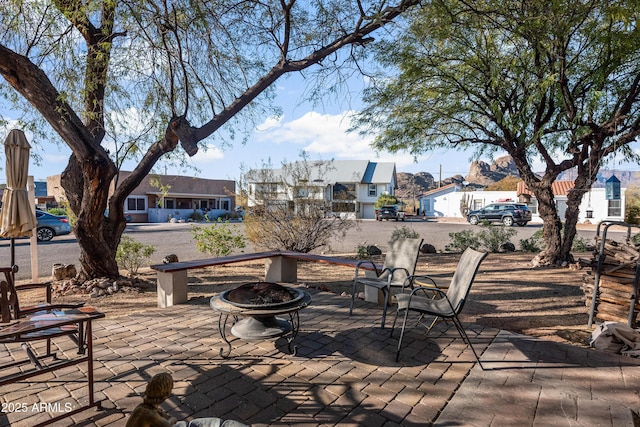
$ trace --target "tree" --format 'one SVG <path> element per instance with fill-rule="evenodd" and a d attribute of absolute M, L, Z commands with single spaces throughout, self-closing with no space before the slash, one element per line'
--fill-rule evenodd
<path fill-rule="evenodd" d="M 325 196 L 332 184 L 325 180 L 327 172 L 333 168 L 331 161 L 311 161 L 303 151 L 301 161 L 283 164 L 281 169 L 277 170 L 269 167 L 248 171 L 246 181 L 254 183 L 245 193 L 250 194 L 251 205 L 245 213 L 244 220 L 245 234 L 255 249 L 272 250 L 287 250 L 306 253 L 316 249 L 328 246 L 331 240 L 337 237 L 344 237 L 346 233 L 356 223 L 345 215 L 327 215 L 332 212 L 332 205 Z"/>
<path fill-rule="evenodd" d="M 387 71 L 365 93 L 366 107 L 357 118 L 353 127 L 376 134 L 375 147 L 392 151 L 407 150 L 415 154 L 439 148 L 475 147 L 478 155 L 504 150 L 511 155 L 522 179 L 537 198 L 544 227 L 546 249 L 537 256 L 540 264 L 554 264 L 571 259 L 571 244 L 575 235 L 580 201 L 593 183 L 602 164 L 616 152 L 637 160 L 628 145 L 640 135 L 640 29 L 637 24 L 639 1 L 583 0 L 579 1 L 553 0 L 548 2 L 435 0 L 411 15 L 407 30 L 394 40 L 382 42 L 377 46 L 377 56 L 384 70 L 397 70 L 390 79 Z M 551 187 L 561 172 L 576 168 L 575 188 L 569 193 L 563 234 Z M 542 161 L 542 173 L 536 173 L 536 161 Z"/>
<path fill-rule="evenodd" d="M 376 201 L 375 205 L 375 209 L 379 209 L 381 207 L 385 205 L 394 205 L 398 203 L 398 201 L 396 197 L 392 195 L 388 194 L 381 194 Z"/>
<path fill-rule="evenodd" d="M 355 69 L 347 67 L 363 55 L 363 46 L 372 40 L 371 34 L 416 4 L 419 0 L 400 0 L 393 4 L 381 1 L 322 0 L 318 2 L 268 2 L 225 0 L 214 3 L 203 0 L 160 2 L 135 0 L 26 2 L 10 0 L 0 3 L 0 73 L 4 79 L 0 92 L 16 111 L 24 112 L 20 120 L 40 135 L 54 136 L 70 147 L 72 154 L 60 179 L 71 208 L 77 218 L 74 231 L 81 249 L 80 263 L 86 277 L 117 276 L 116 249 L 125 225 L 123 207 L 127 197 L 161 158 L 179 158 L 184 154 L 193 156 L 209 137 L 230 138 L 259 118 L 278 111 L 271 108 L 272 84 L 287 73 L 308 71 L 308 77 L 320 79 L 320 85 L 311 87 L 310 96 L 320 96 L 323 90 L 331 91 Z M 135 159 L 138 163 L 128 178 L 118 181 L 118 169 L 125 159 Z M 312 73 L 310 67 L 322 64 Z M 179 141 L 184 151 L 176 150 Z"/>

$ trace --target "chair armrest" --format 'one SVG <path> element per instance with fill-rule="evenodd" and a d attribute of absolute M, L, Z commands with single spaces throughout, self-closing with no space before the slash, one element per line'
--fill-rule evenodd
<path fill-rule="evenodd" d="M 356 275 L 357 277 L 357 273 L 361 265 L 366 264 L 370 264 L 373 268 L 375 272 L 376 276 L 378 276 L 383 273 L 381 272 L 383 271 L 378 271 L 378 269 L 376 263 L 372 260 L 360 260 L 356 265 Z"/>
<path fill-rule="evenodd" d="M 430 287 L 420 286 L 415 288 L 411 291 L 410 295 L 414 295 L 418 292 L 421 291 L 425 293 L 425 296 L 427 292 L 431 292 L 442 298 L 446 298 L 446 292 L 438 288 L 437 286 L 432 288 Z"/>

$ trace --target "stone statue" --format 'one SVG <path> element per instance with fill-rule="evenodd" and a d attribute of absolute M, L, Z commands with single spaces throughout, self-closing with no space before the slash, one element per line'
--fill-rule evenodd
<path fill-rule="evenodd" d="M 170 374 L 166 373 L 160 373 L 155 375 L 147 385 L 143 402 L 135 408 L 126 424 L 126 427 L 171 427 L 178 421 L 173 417 L 170 416 L 158 406 L 170 396 L 173 385 L 173 380 Z"/>
<path fill-rule="evenodd" d="M 170 416 L 158 406 L 170 396 L 173 385 L 173 380 L 170 374 L 166 373 L 160 373 L 153 376 L 146 388 L 143 402 L 135 408 L 126 424 L 126 427 L 248 427 L 247 425 L 231 420 L 223 420 L 219 418 L 200 418 L 189 421 L 177 421 L 176 418 Z"/>

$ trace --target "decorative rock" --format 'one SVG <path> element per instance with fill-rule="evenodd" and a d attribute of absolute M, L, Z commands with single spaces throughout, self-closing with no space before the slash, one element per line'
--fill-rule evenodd
<path fill-rule="evenodd" d="M 165 256 L 162 261 L 165 264 L 177 262 L 179 262 L 178 257 L 176 254 L 170 254 L 166 256 Z"/>
<path fill-rule="evenodd" d="M 374 245 L 369 245 L 368 247 L 367 245 L 367 250 L 368 254 L 372 256 L 375 255 L 381 255 L 382 253 L 381 249 Z"/>
<path fill-rule="evenodd" d="M 61 280 L 70 278 L 74 278 L 77 274 L 77 271 L 74 264 L 65 264 L 57 263 L 53 265 L 52 271 L 52 275 L 54 278 L 54 280 Z"/>
<path fill-rule="evenodd" d="M 433 254 L 437 253 L 435 246 L 434 246 L 430 244 L 423 244 L 420 249 L 420 252 L 424 254 Z"/>
<path fill-rule="evenodd" d="M 503 252 L 514 252 L 515 250 L 516 249 L 514 244 L 510 242 L 506 242 L 500 245 L 500 251 Z"/>

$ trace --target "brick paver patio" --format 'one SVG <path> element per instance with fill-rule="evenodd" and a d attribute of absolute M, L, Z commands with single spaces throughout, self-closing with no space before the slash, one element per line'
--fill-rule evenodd
<path fill-rule="evenodd" d="M 379 329 L 381 307 L 360 301 L 353 317 L 348 315 L 349 297 L 314 291 L 312 304 L 300 312 L 301 326 L 295 356 L 288 353 L 286 340 L 250 341 L 235 339 L 230 359 L 219 358 L 219 350 L 226 347 L 217 330 L 217 317 L 204 298 L 186 304 L 113 319 L 106 318 L 94 323 L 95 370 L 97 398 L 103 400 L 103 411 L 88 410 L 56 424 L 62 426 L 124 426 L 127 416 L 140 401 L 148 380 L 158 372 L 171 372 L 175 382 L 173 395 L 162 407 L 178 419 L 213 416 L 235 419 L 256 426 L 414 426 L 443 425 L 503 426 L 589 425 L 634 426 L 634 411 L 639 411 L 640 361 L 472 325 L 467 328 L 487 370 L 482 371 L 452 325 L 439 324 L 427 338 L 420 329 L 408 333 L 400 362 L 395 362 L 396 339 L 389 338 L 389 329 Z M 26 404 L 28 411 L 0 413 L 0 426 L 29 427 L 52 416 L 38 405 L 69 404 L 73 407 L 87 401 L 83 365 L 1 388 L 1 402 Z M 61 350 L 74 351 L 70 340 L 58 339 Z M 12 354 L 22 357 L 19 346 L 12 346 Z M 11 357 L 0 347 L 0 358 Z"/>

